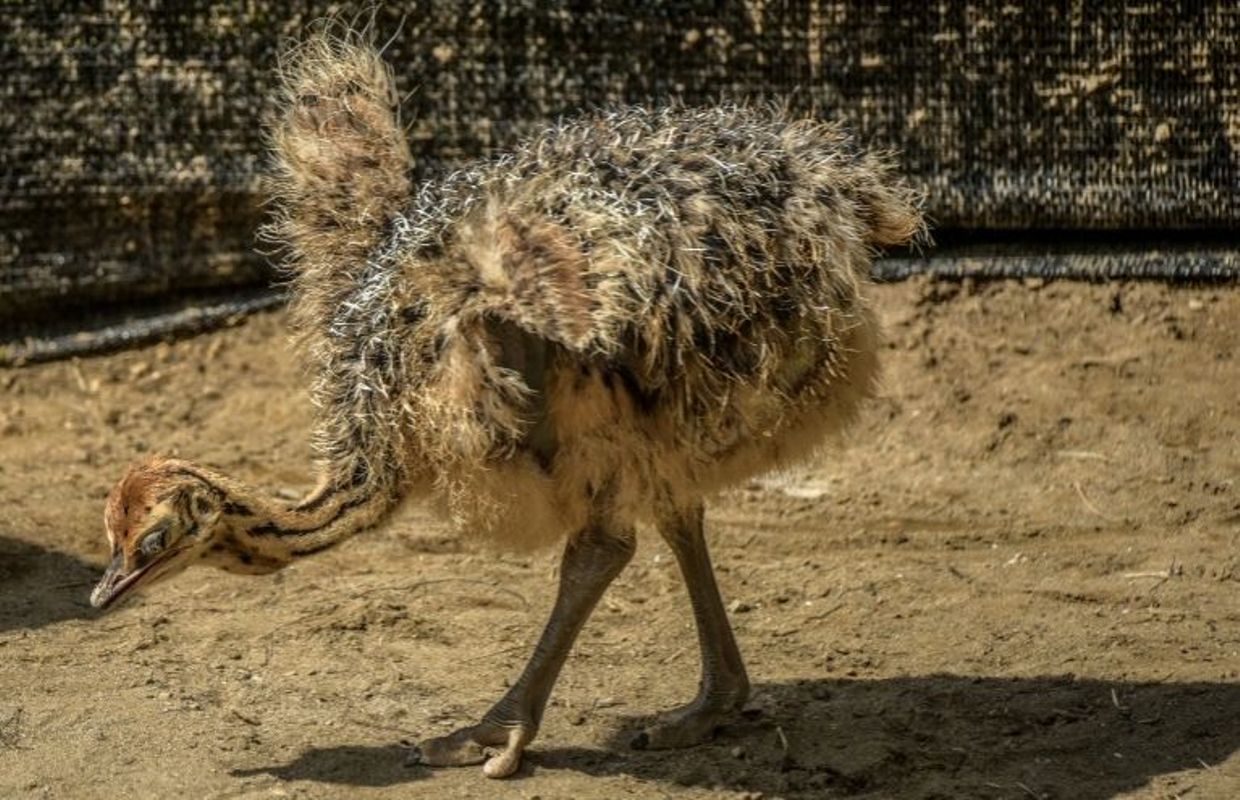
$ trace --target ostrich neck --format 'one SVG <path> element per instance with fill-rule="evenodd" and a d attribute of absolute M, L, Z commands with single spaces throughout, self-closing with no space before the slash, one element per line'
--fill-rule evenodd
<path fill-rule="evenodd" d="M 245 572 L 270 572 L 298 558 L 322 551 L 379 522 L 395 504 L 398 497 L 394 482 L 373 479 L 347 483 L 325 482 L 303 499 L 295 502 L 283 502 L 241 482 L 200 468 L 194 468 L 196 475 L 215 489 L 222 499 L 221 531 L 214 541 L 210 556 L 223 567 Z"/>

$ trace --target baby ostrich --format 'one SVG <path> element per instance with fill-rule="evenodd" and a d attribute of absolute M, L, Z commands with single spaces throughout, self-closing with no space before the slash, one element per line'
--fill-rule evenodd
<path fill-rule="evenodd" d="M 478 724 L 422 743 L 417 757 L 427 765 L 483 764 L 487 776 L 509 776 L 538 729 L 548 696 L 578 632 L 605 589 L 633 556 L 638 524 L 655 527 L 678 559 L 696 622 L 702 663 L 698 696 L 637 734 L 634 747 L 669 748 L 702 742 L 746 700 L 749 683 L 714 580 L 703 534 L 703 497 L 722 487 L 811 453 L 851 419 L 876 382 L 877 321 L 864 295 L 874 246 L 904 243 L 923 230 L 915 196 L 881 157 L 861 150 L 835 126 L 797 119 L 771 108 L 623 109 L 563 122 L 501 156 L 415 189 L 390 72 L 363 36 L 319 32 L 297 48 L 285 70 L 281 112 L 272 127 L 278 236 L 287 244 L 295 292 L 292 314 L 312 374 L 322 480 L 304 500 L 288 505 L 206 467 L 158 457 L 132 468 L 110 494 L 104 520 L 114 558 L 91 599 L 101 607 L 198 562 L 253 574 L 273 571 L 379 523 L 406 497 L 427 498 L 460 528 L 517 547 L 564 540 L 559 589 L 549 621 L 522 675 Z"/>

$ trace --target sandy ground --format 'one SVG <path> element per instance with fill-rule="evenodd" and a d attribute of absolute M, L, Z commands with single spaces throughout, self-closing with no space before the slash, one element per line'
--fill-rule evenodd
<path fill-rule="evenodd" d="M 0 373 L 0 797 L 722 798 L 1238 798 L 1240 782 L 1240 289 L 913 282 L 877 291 L 889 333 L 887 393 L 873 405 L 852 446 L 792 475 L 761 479 L 717 499 L 708 515 L 721 584 L 756 688 L 748 710 L 711 745 L 674 753 L 633 752 L 625 743 L 640 719 L 692 696 L 698 669 L 689 608 L 667 550 L 650 535 L 587 627 L 553 695 L 541 735 L 514 780 L 489 783 L 476 768 L 434 771 L 403 765 L 407 743 L 475 720 L 517 672 L 551 605 L 556 553 L 517 557 L 469 550 L 420 510 L 275 576 L 249 578 L 200 569 L 105 617 L 87 607 L 87 594 L 105 559 L 100 506 L 110 484 L 137 454 L 158 450 L 200 459 L 293 496 L 309 486 L 308 405 L 284 340 L 282 314 L 264 314 L 228 331 L 106 357 Z"/>

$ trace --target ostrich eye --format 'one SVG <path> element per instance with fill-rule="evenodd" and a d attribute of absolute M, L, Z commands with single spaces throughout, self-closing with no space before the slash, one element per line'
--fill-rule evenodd
<path fill-rule="evenodd" d="M 150 556 L 158 552 L 164 548 L 166 532 L 167 528 L 161 528 L 150 533 L 144 537 L 140 545 L 140 550 L 143 555 Z"/>

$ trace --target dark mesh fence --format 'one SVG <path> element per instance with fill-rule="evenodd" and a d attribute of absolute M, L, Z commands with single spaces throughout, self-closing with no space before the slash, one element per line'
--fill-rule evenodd
<path fill-rule="evenodd" d="M 552 119 L 592 105 L 780 97 L 805 113 L 846 119 L 867 143 L 899 149 L 907 173 L 926 189 L 929 213 L 939 229 L 1125 231 L 1141 236 L 1151 229 L 1208 232 L 1216 238 L 1240 230 L 1240 5 L 1231 0 L 1205 2 L 976 0 L 972 2 L 741 2 L 434 2 L 381 8 L 373 23 L 399 76 L 418 170 L 425 177 L 506 144 Z M 208 287 L 251 285 L 270 280 L 270 268 L 255 250 L 254 229 L 261 218 L 262 120 L 280 44 L 335 7 L 323 2 L 6 1 L 0 23 L 0 320 L 64 314 L 65 309 Z M 1212 263 L 1234 272 L 1237 262 L 1226 248 Z"/>

